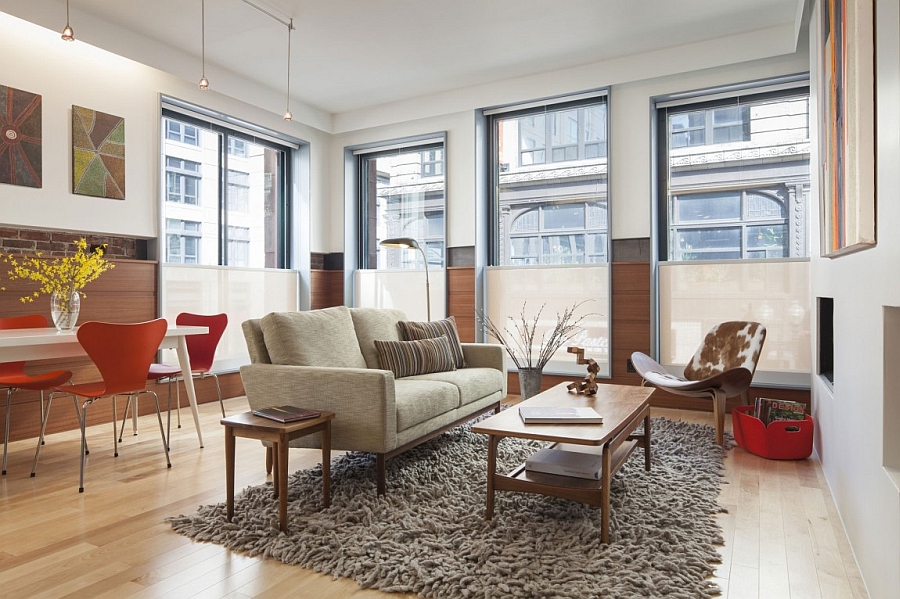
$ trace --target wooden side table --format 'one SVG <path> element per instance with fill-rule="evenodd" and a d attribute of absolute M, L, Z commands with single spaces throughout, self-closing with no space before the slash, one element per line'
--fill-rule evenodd
<path fill-rule="evenodd" d="M 227 521 L 233 520 L 234 505 L 235 437 L 242 437 L 271 442 L 274 449 L 274 475 L 275 497 L 279 499 L 279 510 L 280 530 L 287 533 L 287 490 L 289 441 L 321 431 L 322 435 L 322 462 L 324 507 L 330 506 L 330 459 L 331 421 L 334 417 L 334 413 L 323 411 L 319 417 L 290 423 L 282 423 L 246 412 L 224 418 L 220 421 L 225 427 L 225 437 L 227 501 Z"/>

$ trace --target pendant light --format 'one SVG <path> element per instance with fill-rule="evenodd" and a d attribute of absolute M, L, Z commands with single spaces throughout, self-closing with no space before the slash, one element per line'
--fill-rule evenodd
<path fill-rule="evenodd" d="M 200 90 L 207 90 L 209 86 L 209 82 L 205 75 L 205 0 L 201 0 L 201 33 L 202 55 L 202 75 L 198 85 Z"/>
<path fill-rule="evenodd" d="M 290 81 L 291 73 L 290 69 L 291 55 L 291 35 L 293 28 L 293 21 L 291 18 L 288 25 L 287 65 L 287 77 L 286 110 L 282 118 L 286 121 L 292 121 L 292 114 L 290 110 Z"/>
<path fill-rule="evenodd" d="M 66 13 L 67 11 L 66 25 L 61 35 L 62 40 L 70 42 L 74 41 L 74 32 L 70 25 L 69 12 L 69 0 L 66 0 Z"/>

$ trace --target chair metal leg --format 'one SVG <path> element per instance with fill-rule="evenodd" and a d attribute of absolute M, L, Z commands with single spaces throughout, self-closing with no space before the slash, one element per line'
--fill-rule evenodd
<path fill-rule="evenodd" d="M 79 414 L 79 418 L 81 431 L 81 442 L 82 446 L 79 485 L 79 493 L 84 493 L 84 479 L 85 457 L 87 451 L 86 436 L 86 408 L 89 402 L 85 402 L 83 405 Z"/>
<path fill-rule="evenodd" d="M 162 421 L 161 414 L 159 407 L 158 397 L 156 393 L 148 390 L 146 393 L 152 395 L 155 403 L 159 427 L 168 468 L 171 468 L 171 464 L 168 447 L 168 440 L 166 436 Z"/>
<path fill-rule="evenodd" d="M 165 437 L 166 441 L 166 447 L 170 450 L 171 422 L 171 394 L 172 380 L 169 378 L 167 388 L 167 408 L 166 431 Z"/>
<path fill-rule="evenodd" d="M 133 436 L 138 436 L 138 413 L 139 415 L 138 397 L 137 395 L 133 396 L 132 416 Z"/>
<path fill-rule="evenodd" d="M 116 433 L 116 418 L 117 414 L 116 403 L 116 395 L 112 396 L 113 420 L 114 446 L 114 457 L 118 457 L 118 439 Z M 131 402 L 131 398 L 129 395 L 126 405 L 126 414 L 127 412 L 127 407 Z"/>
<path fill-rule="evenodd" d="M 226 416 L 224 406 L 223 399 L 220 387 L 218 376 L 214 373 L 209 373 L 209 376 L 213 377 L 216 385 L 218 397 L 220 405 L 222 415 L 223 419 Z"/>
<path fill-rule="evenodd" d="M 131 407 L 131 396 L 128 396 L 128 398 L 123 416 L 123 419 L 120 431 L 118 437 L 118 442 L 121 443 L 123 436 L 125 424 L 128 418 L 129 410 Z M 114 422 L 117 416 L 114 410 Z"/>
<path fill-rule="evenodd" d="M 11 398 L 12 388 L 7 388 L 7 396 L 6 409 L 5 426 L 4 443 L 2 463 L 2 475 L 6 475 L 7 469 L 7 453 L 10 423 L 11 409 Z"/>
<path fill-rule="evenodd" d="M 180 409 L 180 387 L 178 384 L 178 380 L 177 377 L 174 381 L 176 388 L 176 406 L 177 424 L 177 428 L 181 428 Z"/>
<path fill-rule="evenodd" d="M 47 406 L 45 411 L 43 401 L 43 392 L 41 392 L 41 425 L 39 437 L 32 468 L 30 476 L 35 477 L 36 473 L 36 469 L 39 459 L 42 446 L 44 443 L 44 437 L 46 433 L 46 427 L 49 415 L 50 406 L 54 395 L 51 393 L 47 401 Z"/>

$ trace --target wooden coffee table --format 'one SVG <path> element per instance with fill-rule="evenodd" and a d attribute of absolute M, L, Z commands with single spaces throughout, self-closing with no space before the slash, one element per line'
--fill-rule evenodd
<path fill-rule="evenodd" d="M 326 508 L 330 505 L 330 453 L 331 421 L 335 415 L 330 412 L 321 412 L 320 417 L 289 423 L 282 423 L 247 412 L 223 418 L 220 422 L 225 428 L 226 474 L 227 495 L 226 518 L 229 522 L 233 519 L 234 508 L 235 437 L 242 437 L 271 442 L 274 448 L 274 495 L 279 501 L 279 518 L 280 530 L 287 532 L 287 497 L 288 455 L 289 441 L 318 432 L 322 432 L 322 444 L 323 503 Z"/>
<path fill-rule="evenodd" d="M 472 431 L 489 435 L 488 446 L 486 520 L 494 516 L 494 492 L 499 491 L 515 491 L 535 493 L 578 501 L 601 508 L 601 541 L 609 543 L 610 501 L 610 480 L 637 447 L 644 447 L 645 469 L 650 471 L 650 413 L 648 400 L 654 389 L 646 387 L 599 384 L 596 396 L 588 396 L 568 391 L 564 382 L 500 413 L 475 424 Z M 513 437 L 554 442 L 557 448 L 591 452 L 602 454 L 602 469 L 600 481 L 526 471 L 524 463 L 505 476 L 495 471 L 499 441 L 507 437 Z M 591 407 L 603 416 L 604 424 L 524 424 L 518 413 L 518 406 Z M 644 433 L 636 436 L 635 431 L 642 422 Z"/>

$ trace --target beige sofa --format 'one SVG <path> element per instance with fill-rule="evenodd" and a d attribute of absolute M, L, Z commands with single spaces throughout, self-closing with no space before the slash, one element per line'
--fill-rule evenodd
<path fill-rule="evenodd" d="M 252 364 L 241 367 L 241 375 L 251 409 L 287 404 L 334 412 L 336 416 L 332 423 L 332 449 L 376 453 L 377 493 L 385 494 L 385 460 L 490 410 L 499 410 L 499 402 L 507 393 L 505 361 L 500 345 L 461 344 L 466 366 L 455 370 L 395 378 L 393 371 L 381 369 L 375 341 L 402 341 L 399 322 L 406 319 L 400 310 L 364 308 L 351 309 L 341 306 L 307 312 L 273 313 L 263 318 L 245 321 L 242 325 Z M 293 441 L 294 447 L 317 447 L 320 441 L 318 434 Z"/>

